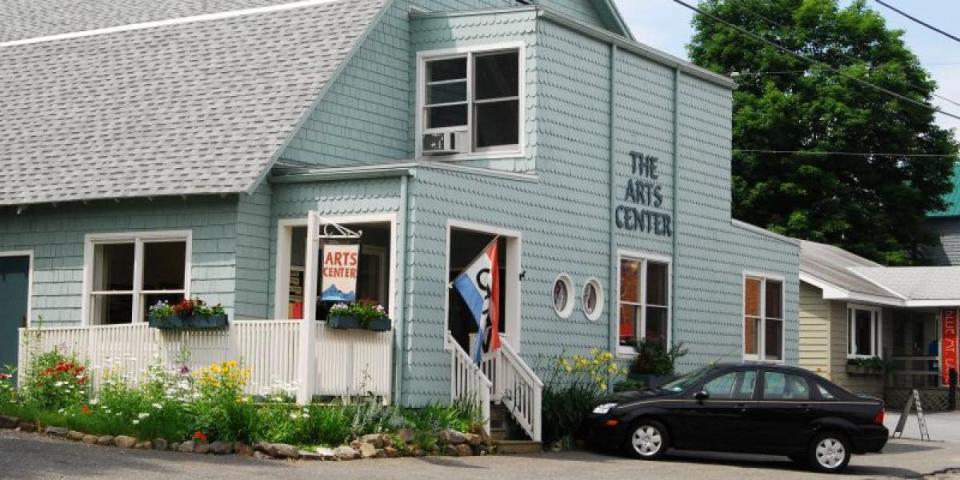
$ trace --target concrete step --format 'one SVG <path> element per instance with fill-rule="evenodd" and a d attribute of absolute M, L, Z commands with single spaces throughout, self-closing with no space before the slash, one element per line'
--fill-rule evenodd
<path fill-rule="evenodd" d="M 506 428 L 491 428 L 490 434 L 491 438 L 495 441 L 500 441 L 508 439 L 509 433 Z"/>
<path fill-rule="evenodd" d="M 540 453 L 543 451 L 542 443 L 528 440 L 496 440 L 494 443 L 496 447 L 495 454 L 504 455 L 518 455 Z"/>

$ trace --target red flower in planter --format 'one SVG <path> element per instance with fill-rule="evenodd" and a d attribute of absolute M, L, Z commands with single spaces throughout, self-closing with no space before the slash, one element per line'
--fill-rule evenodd
<path fill-rule="evenodd" d="M 185 298 L 173 307 L 177 315 L 182 316 L 188 315 L 192 314 L 195 304 L 194 300 L 189 299 Z"/>
<path fill-rule="evenodd" d="M 198 431 L 194 433 L 192 437 L 194 440 L 206 443 L 208 440 L 207 436 L 202 432 Z"/>
<path fill-rule="evenodd" d="M 4 373 L 0 372 L 0 380 L 7 380 L 13 377 L 12 376 L 12 375 L 8 373 Z"/>

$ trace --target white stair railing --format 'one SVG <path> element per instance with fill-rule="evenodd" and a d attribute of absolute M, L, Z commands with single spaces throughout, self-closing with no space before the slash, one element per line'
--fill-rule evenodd
<path fill-rule="evenodd" d="M 475 401 L 479 403 L 484 424 L 485 431 L 490 433 L 490 407 L 492 384 L 489 380 L 466 352 L 448 332 L 446 336 L 446 342 L 451 352 L 451 400 L 460 400 Z"/>
<path fill-rule="evenodd" d="M 496 394 L 517 422 L 534 441 L 538 442 L 542 441 L 542 400 L 543 384 L 533 371 L 507 342 L 502 342 L 496 361 L 495 371 L 496 385 Z"/>

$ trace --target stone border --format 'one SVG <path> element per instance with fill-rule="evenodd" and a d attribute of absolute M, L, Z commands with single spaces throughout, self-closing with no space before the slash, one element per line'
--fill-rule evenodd
<path fill-rule="evenodd" d="M 495 452 L 490 437 L 481 428 L 475 433 L 467 433 L 448 430 L 437 433 L 437 445 L 428 452 L 414 444 L 414 432 L 409 429 L 403 429 L 393 434 L 380 433 L 364 435 L 348 444 L 333 448 L 320 447 L 313 451 L 300 449 L 290 444 L 260 442 L 252 446 L 241 442 L 211 442 L 190 440 L 180 443 L 172 443 L 162 438 L 144 441 L 129 436 L 93 435 L 61 427 L 49 426 L 42 428 L 36 424 L 23 421 L 16 417 L 0 416 L 0 429 L 10 429 L 23 432 L 40 433 L 90 445 L 109 446 L 125 449 L 151 450 L 201 454 L 226 455 L 232 454 L 260 459 L 342 461 L 377 458 L 420 457 L 431 455 L 460 456 L 486 455 Z"/>

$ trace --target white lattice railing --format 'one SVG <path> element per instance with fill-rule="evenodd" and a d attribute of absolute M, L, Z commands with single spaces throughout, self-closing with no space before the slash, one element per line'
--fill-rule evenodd
<path fill-rule="evenodd" d="M 231 322 L 228 330 L 206 331 L 162 331 L 150 328 L 146 323 L 120 325 L 31 329 L 20 329 L 19 365 L 21 369 L 28 365 L 31 353 L 49 351 L 55 347 L 75 353 L 92 367 L 95 385 L 101 381 L 103 369 L 116 368 L 126 375 L 129 382 L 136 383 L 149 365 L 157 361 L 170 368 L 186 365 L 193 371 L 218 361 L 237 360 L 252 371 L 246 389 L 248 394 L 264 394 L 276 389 L 295 387 L 297 383 L 300 325 L 300 320 L 242 320 Z M 390 399 L 392 383 L 392 334 L 363 331 L 338 331 L 326 328 L 325 323 L 317 322 L 317 380 L 314 394 L 334 396 L 371 393 Z"/>
<path fill-rule="evenodd" d="M 533 440 L 538 442 L 542 441 L 542 401 L 543 383 L 507 342 L 501 342 L 501 348 L 495 360 L 496 394 L 517 422 Z"/>
<path fill-rule="evenodd" d="M 490 433 L 490 410 L 491 392 L 493 385 L 471 358 L 448 332 L 446 336 L 446 341 L 451 352 L 451 400 L 466 400 L 479 402 L 485 430 Z"/>

